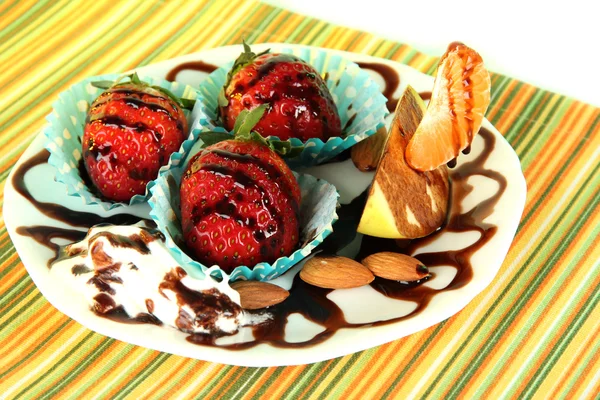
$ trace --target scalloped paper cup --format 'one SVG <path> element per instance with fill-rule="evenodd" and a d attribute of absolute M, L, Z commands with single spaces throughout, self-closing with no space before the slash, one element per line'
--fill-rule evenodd
<path fill-rule="evenodd" d="M 80 174 L 79 165 L 82 155 L 82 140 L 87 112 L 91 103 L 101 94 L 103 90 L 92 86 L 90 82 L 105 80 L 116 81 L 123 74 L 109 74 L 88 78 L 74 85 L 59 95 L 59 99 L 54 102 L 52 113 L 46 117 L 48 124 L 44 130 L 44 134 L 47 139 L 45 148 L 50 152 L 49 163 L 56 168 L 55 180 L 66 185 L 68 195 L 81 197 L 86 205 L 98 204 L 106 211 L 120 206 L 137 204 L 146 201 L 150 195 L 149 190 L 153 185 L 155 181 L 148 182 L 145 195 L 135 195 L 129 203 L 113 202 L 102 199 L 85 184 Z M 198 92 L 190 86 L 151 77 L 144 76 L 139 79 L 154 85 L 161 86 L 173 92 L 177 96 L 195 100 Z M 178 152 L 172 154 L 167 165 L 160 168 L 159 174 L 179 164 L 186 151 L 190 149 L 197 137 L 190 129 L 188 137 L 182 144 Z M 190 114 L 187 110 L 183 110 L 188 118 Z"/>
<path fill-rule="evenodd" d="M 310 139 L 304 143 L 296 138 L 289 139 L 292 146 L 305 145 L 304 149 L 298 157 L 287 158 L 286 162 L 292 167 L 309 166 L 320 164 L 338 155 L 355 144 L 375 133 L 378 129 L 384 126 L 384 119 L 389 113 L 386 106 L 387 99 L 381 94 L 380 87 L 369 75 L 356 64 L 338 55 L 319 49 L 298 47 L 281 49 L 281 53 L 293 54 L 309 63 L 323 76 L 335 102 L 340 117 L 343 133 L 343 137 L 333 137 L 324 142 L 319 139 Z M 219 92 L 226 81 L 227 73 L 233 64 L 233 61 L 211 73 L 199 86 L 199 97 L 193 112 L 195 117 L 192 124 L 192 130 L 228 132 L 225 128 L 219 125 L 217 111 L 217 100 Z M 270 140 L 280 140 L 271 136 Z"/>
<path fill-rule="evenodd" d="M 300 240 L 302 247 L 288 256 L 281 257 L 272 264 L 263 262 L 253 266 L 240 266 L 235 268 L 229 276 L 231 280 L 253 280 L 266 281 L 278 277 L 307 256 L 333 231 L 333 224 L 338 218 L 336 211 L 339 196 L 335 187 L 326 181 L 318 179 L 310 175 L 294 173 L 300 186 L 302 197 L 300 208 L 301 227 Z M 152 195 L 149 201 L 151 208 L 150 215 L 165 236 L 167 246 L 171 251 L 173 256 L 189 275 L 196 278 L 202 279 L 209 267 L 193 259 L 184 251 L 183 236 L 180 219 L 179 187 L 185 164 L 161 173 L 155 184 L 150 190 Z M 222 277 L 220 269 L 216 270 L 216 277 Z"/>

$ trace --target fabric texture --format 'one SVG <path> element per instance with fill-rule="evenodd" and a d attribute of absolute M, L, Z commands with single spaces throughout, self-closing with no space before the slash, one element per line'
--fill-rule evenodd
<path fill-rule="evenodd" d="M 504 263 L 495 280 L 462 311 L 442 323 L 399 340 L 358 353 L 310 365 L 281 368 L 241 368 L 185 358 L 138 347 L 97 334 L 65 316 L 48 303 L 31 280 L 14 249 L 0 214 L 0 398 L 325 398 L 594 398 L 600 394 L 600 153 L 600 109 L 497 74 L 492 74 L 492 101 L 486 117 L 503 133 L 520 157 L 528 188 L 527 201 L 519 231 Z M 365 33 L 287 12 L 255 1 L 124 1 L 13 0 L 0 3 L 0 194 L 4 188 L 9 171 L 42 127 L 58 93 L 88 76 L 121 71 L 205 49 L 247 41 L 299 43 L 351 51 L 399 61 L 427 73 L 433 73 L 438 59 L 417 52 L 408 46 Z"/>

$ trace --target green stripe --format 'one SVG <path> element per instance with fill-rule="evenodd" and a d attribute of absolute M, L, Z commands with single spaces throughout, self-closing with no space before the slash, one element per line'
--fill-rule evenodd
<path fill-rule="evenodd" d="M 14 364 L 5 371 L 0 374 L 0 380 L 6 376 L 19 367 L 32 357 L 38 353 L 39 351 L 47 346 L 48 342 L 58 334 L 63 334 L 62 330 L 74 321 L 66 317 L 64 322 L 55 330 L 51 332 L 44 340 L 40 342 L 32 349 L 27 349 L 26 354 L 21 353 L 22 356 L 17 363 Z"/>
<path fill-rule="evenodd" d="M 374 347 L 355 354 L 357 358 L 351 358 L 352 363 L 348 362 L 344 366 L 339 372 L 337 377 L 333 380 L 334 384 L 329 386 L 328 389 L 334 389 L 330 395 L 333 398 L 341 398 L 344 391 L 349 387 L 350 387 L 352 382 L 359 373 L 363 370 L 363 366 L 372 358 L 375 353 L 377 353 L 380 347 Z"/>
<path fill-rule="evenodd" d="M 17 266 L 20 265 L 21 262 L 19 257 L 17 257 L 10 263 L 3 262 L 13 254 L 15 253 L 14 247 L 13 249 L 12 246 L 12 242 L 11 242 L 9 250 L 6 254 L 8 255 L 8 257 L 2 259 L 2 268 L 0 271 L 0 279 L 2 279 L 9 273 Z M 0 303 L 1 305 L 1 300 Z"/>
<path fill-rule="evenodd" d="M 4 16 L 7 13 L 14 8 L 14 6 L 18 4 L 18 2 L 17 0 L 13 0 L 10 5 L 1 12 L 0 13 L 0 17 Z"/>
<path fill-rule="evenodd" d="M 49 9 L 39 18 L 34 20 L 34 24 L 26 25 L 25 29 L 20 30 L 17 34 L 13 35 L 1 45 L 8 47 L 4 48 L 0 48 L 0 53 L 3 53 L 6 57 L 9 53 L 9 50 L 13 49 L 16 46 L 23 45 L 22 41 L 27 37 L 35 34 L 42 28 L 46 28 L 46 25 L 57 19 L 62 18 L 63 14 L 67 14 L 68 7 L 62 2 L 52 2 Z M 22 49 L 14 49 L 17 51 L 22 51 Z"/>
<path fill-rule="evenodd" d="M 277 33 L 281 28 L 290 18 L 293 14 L 289 13 L 285 13 L 285 15 L 279 23 L 274 27 L 271 27 L 274 29 L 270 29 L 270 31 L 267 35 L 267 41 L 271 41 L 272 37 L 273 38 L 277 40 L 281 37 Z M 283 10 L 279 10 L 278 15 L 278 16 L 282 13 L 281 11 Z"/>
<path fill-rule="evenodd" d="M 361 356 L 364 352 L 358 352 L 360 353 L 355 353 L 349 356 L 344 357 L 345 362 L 340 370 L 331 380 L 333 384 L 329 385 L 325 389 L 321 391 L 319 395 L 327 398 L 329 394 L 339 381 L 346 373 L 357 361 Z M 314 385 L 313 390 L 318 386 L 319 385 Z M 311 390 L 309 393 L 313 391 Z"/>
<path fill-rule="evenodd" d="M 344 49 L 347 51 L 349 51 L 356 43 L 362 36 L 363 38 L 363 33 L 359 31 L 355 31 L 357 32 L 354 32 L 354 36 L 349 43 Z"/>
<path fill-rule="evenodd" d="M 37 65 L 33 62 L 28 62 L 20 66 L 20 73 L 23 74 L 30 73 Z M 61 23 L 65 24 L 62 27 L 76 23 L 72 21 L 81 21 L 81 18 L 76 18 L 76 13 L 71 11 L 69 16 L 66 20 Z M 49 53 L 51 54 L 52 45 L 48 45 L 47 42 L 42 45 L 43 49 L 40 54 L 36 54 L 37 59 L 43 57 Z M 7 79 L 4 84 L 0 86 L 0 90 L 4 90 L 14 82 Z M 9 54 L 10 57 L 16 58 L 23 62 L 23 54 Z M 82 15 L 83 18 L 92 16 L 91 11 L 86 11 L 91 14 L 86 14 Z M 5 110 L 1 110 L 0 115 L 4 115 Z M 27 56 L 31 55 L 28 52 L 26 55 Z M 30 58 L 35 60 L 35 56 Z M 56 42 L 60 44 L 62 42 L 58 41 Z M 78 24 L 75 28 L 79 28 Z M 11 107 L 15 107 L 12 104 Z M 72 51 L 72 49 L 68 49 Z M 27 93 L 28 95 L 31 93 Z"/>
<path fill-rule="evenodd" d="M 108 49 L 119 43 L 124 37 L 138 26 L 150 15 L 151 15 L 158 6 L 156 3 L 154 6 L 139 17 L 133 24 L 129 24 L 128 20 L 124 19 L 114 27 L 119 27 L 126 24 L 128 28 L 110 42 L 103 46 L 98 50 L 91 46 L 83 53 L 78 56 L 83 57 L 88 53 L 92 53 L 92 55 L 86 58 L 85 62 L 81 63 L 73 70 L 53 85 L 54 87 L 64 85 L 88 65 L 97 59 L 101 57 L 104 52 Z M 11 125 L 30 110 L 48 97 L 51 91 L 46 91 L 46 96 L 40 96 L 32 91 L 29 96 L 36 96 L 34 101 L 31 102 L 28 106 L 24 107 L 14 116 L 0 126 L 0 131 Z M 72 59 L 67 62 L 69 64 L 74 60 Z M 18 107 L 19 105 L 15 103 L 14 107 Z M 41 114 L 36 117 L 40 118 Z M 7 111 L 10 107 L 3 111 Z"/>
<path fill-rule="evenodd" d="M 526 106 L 519 111 L 520 116 L 517 118 L 508 131 L 504 133 L 505 138 L 511 143 L 518 134 L 522 132 L 523 128 L 527 123 L 531 123 L 533 120 L 538 121 L 538 115 L 544 111 L 545 107 L 541 106 L 538 108 L 547 92 L 536 88 L 533 93 L 526 103 Z"/>
<path fill-rule="evenodd" d="M 278 367 L 265 382 L 253 397 L 253 399 L 259 399 L 261 398 L 261 394 L 265 392 L 268 388 L 270 388 L 273 383 L 277 383 L 278 379 L 286 369 L 285 367 Z M 240 393 L 240 394 L 238 398 L 241 398 L 246 397 L 244 392 Z M 265 371 L 263 372 L 265 372 L 269 369 L 265 369 Z"/>
<path fill-rule="evenodd" d="M 11 324 L 16 321 L 18 325 L 21 321 L 22 316 L 27 314 L 34 310 L 38 310 L 42 305 L 47 304 L 46 300 L 39 291 L 33 298 L 25 304 L 20 304 L 17 302 L 5 310 L 7 313 L 15 307 L 21 306 L 18 310 L 11 315 L 8 319 L 4 321 L 3 329 L 8 329 Z M 33 304 L 41 300 L 42 301 L 34 307 Z M 38 290 L 34 285 L 31 290 Z"/>
<path fill-rule="evenodd" d="M 252 29 L 250 34 L 248 37 L 247 41 L 251 43 L 255 41 L 256 37 L 267 29 L 267 27 L 274 19 L 278 15 L 280 11 L 277 9 L 273 9 L 269 7 L 266 12 L 266 16 L 261 19 L 261 23 L 256 27 Z"/>
<path fill-rule="evenodd" d="M 600 301 L 600 289 L 597 285 L 592 294 L 581 310 L 577 311 L 575 318 L 573 322 L 553 347 L 546 358 L 541 362 L 541 368 L 536 371 L 530 380 L 524 392 L 519 395 L 528 398 L 533 398 L 539 389 L 539 386 L 546 380 L 547 376 L 559 359 L 564 353 L 566 349 L 573 340 L 596 307 Z"/>
<path fill-rule="evenodd" d="M 119 392 L 115 397 L 115 399 L 120 399 L 124 398 L 136 388 L 137 388 L 138 384 L 142 382 L 162 365 L 167 360 L 173 356 L 170 354 L 166 353 L 154 352 L 158 354 L 144 369 L 142 373 L 139 374 L 134 378 L 127 383 Z"/>
<path fill-rule="evenodd" d="M 560 224 L 571 211 L 577 212 L 574 206 L 575 202 L 580 202 L 583 190 L 583 186 L 578 192 L 574 202 L 570 203 L 557 221 L 555 226 L 561 226 L 564 230 L 569 229 L 565 238 L 556 229 L 545 235 L 542 241 L 546 248 L 554 244 L 550 239 L 557 232 L 558 245 L 556 250 L 551 252 L 551 256 L 547 261 L 543 261 L 539 271 L 533 274 L 534 270 L 530 267 L 539 254 L 542 258 L 551 251 L 542 251 L 542 247 L 538 247 L 523 265 L 511 281 L 510 286 L 521 276 L 523 271 L 529 270 L 534 276 L 522 295 L 520 295 L 515 304 L 511 305 L 507 315 L 503 317 L 500 323 L 478 351 L 475 359 L 471 360 L 468 367 L 454 383 L 447 396 L 458 395 L 467 383 L 469 378 L 475 374 L 477 368 L 482 362 L 484 358 L 491 354 L 491 350 L 501 338 L 504 333 L 508 330 L 519 314 L 525 307 L 531 297 L 541 285 L 551 271 L 554 264 L 564 252 L 583 225 L 587 222 L 587 214 L 600 203 L 600 196 L 593 200 L 593 207 L 588 208 L 575 222 L 571 229 Z M 489 309 L 493 311 L 510 291 L 508 287 Z M 487 313 L 485 318 L 477 324 L 476 332 L 481 328 L 483 323 L 491 313 Z M 474 335 L 469 335 L 466 345 Z M 600 164 L 595 171 L 600 170 Z"/>
<path fill-rule="evenodd" d="M 242 388 L 246 387 L 247 388 L 251 387 L 253 383 L 261 379 L 264 374 L 268 371 L 268 368 L 256 368 L 248 367 L 250 368 L 245 368 L 243 372 L 225 392 L 221 391 L 219 394 L 219 397 L 229 399 L 239 398 L 244 395 Z M 233 397 L 239 390 L 240 392 L 237 397 Z"/>
<path fill-rule="evenodd" d="M 99 346 L 95 346 L 94 350 L 73 367 L 71 366 L 68 374 L 60 378 L 60 380 L 55 383 L 50 390 L 44 392 L 41 398 L 44 399 L 50 398 L 55 394 L 56 394 L 78 377 L 79 372 L 80 373 L 90 366 L 103 352 L 108 351 L 109 347 L 115 343 L 115 339 L 105 337 L 101 344 Z M 96 335 L 100 338 L 104 336 Z"/>
<path fill-rule="evenodd" d="M 385 42 L 384 40 L 378 39 L 377 38 L 378 43 L 377 46 L 375 46 L 373 50 L 369 52 L 370 55 L 374 55 L 378 53 L 382 47 Z"/>
<path fill-rule="evenodd" d="M 292 32 L 290 34 L 287 38 L 286 42 L 295 42 L 296 38 L 305 27 L 310 23 L 315 23 L 315 20 L 312 18 L 305 18 L 301 20 L 296 29 Z"/>
<path fill-rule="evenodd" d="M 513 81 L 509 78 L 504 76 L 500 76 L 499 80 L 496 85 L 497 86 L 492 86 L 491 90 L 490 105 L 487 110 L 497 109 L 495 108 L 501 109 L 499 102 L 508 85 Z M 499 112 L 496 112 L 495 116 L 489 121 L 494 125 L 499 121 Z"/>
<path fill-rule="evenodd" d="M 562 272 L 553 284 L 548 293 L 540 303 L 533 314 L 537 316 L 537 318 L 541 318 L 545 315 L 544 310 L 548 305 L 555 298 L 565 285 L 565 282 L 570 278 L 572 269 L 577 267 L 582 256 L 593 242 L 594 235 L 582 244 L 581 251 L 572 258 L 562 271 Z M 491 373 L 488 375 L 493 376 L 499 374 L 504 364 L 509 362 L 510 357 L 519 347 L 521 341 L 513 341 L 507 350 L 503 353 L 503 357 L 501 361 L 497 362 Z M 569 301 L 571 305 L 578 303 L 585 293 L 574 293 Z M 494 382 L 488 380 L 485 384 L 480 386 L 479 391 L 483 391 Z M 528 321 L 527 330 L 529 330 L 537 320 Z M 553 339 L 549 336 L 542 344 L 544 347 Z M 566 249 L 570 243 L 568 235 L 564 240 Z M 585 222 L 588 209 L 580 219 Z M 554 262 L 562 256 L 562 252 L 556 256 Z M 580 203 L 585 201 L 586 197 L 582 196 Z M 553 265 L 552 258 L 546 263 Z M 568 232 L 574 236 L 579 232 Z M 514 395 L 515 388 L 513 388 L 511 396 Z"/>
<path fill-rule="evenodd" d="M 240 31 L 232 30 L 230 34 L 226 36 L 221 42 L 221 45 L 232 44 L 242 44 L 242 39 L 246 40 L 245 30 Z M 258 3 L 252 10 L 245 15 L 244 19 L 240 21 L 240 26 L 244 27 L 249 24 L 249 21 L 253 19 L 260 6 Z"/>
<path fill-rule="evenodd" d="M 0 40 L 4 38 L 5 36 L 9 34 L 18 27 L 25 22 L 32 16 L 36 14 L 37 12 L 46 8 L 48 4 L 47 0 L 46 1 L 40 0 L 41 1 L 36 1 L 34 5 L 24 13 L 22 14 L 0 31 Z"/>
<path fill-rule="evenodd" d="M 594 360 L 600 353 L 600 340 L 595 340 L 597 341 L 591 343 L 594 345 L 590 348 L 588 348 L 579 364 L 579 367 L 572 373 L 571 377 L 568 382 L 563 389 L 563 394 L 557 397 L 563 399 L 567 398 L 567 393 L 570 393 L 575 385 L 579 381 L 581 377 L 584 373 L 586 369 L 588 369 L 590 365 L 593 365 Z M 600 319 L 599 317 L 596 320 Z"/>
<path fill-rule="evenodd" d="M 394 390 L 400 381 L 405 377 L 406 373 L 410 370 L 417 360 L 426 354 L 426 350 L 433 341 L 438 334 L 443 328 L 447 322 L 447 319 L 438 324 L 434 330 L 427 338 L 423 343 L 421 347 L 415 353 L 410 360 L 404 367 L 397 376 L 395 380 L 391 384 L 381 398 L 388 398 Z"/>
<path fill-rule="evenodd" d="M 318 46 L 323 43 L 323 42 L 329 38 L 333 32 L 333 27 L 327 24 L 323 24 L 322 28 L 320 28 L 318 32 L 309 43 L 311 45 Z M 319 20 L 316 26 L 320 25 L 320 21 Z"/>
<path fill-rule="evenodd" d="M 550 139 L 551 135 L 550 134 L 532 135 L 534 139 L 527 142 L 525 147 L 519 146 L 515 149 L 521 158 L 521 163 L 526 169 L 530 164 L 536 155 Z M 556 135 L 556 128 L 570 107 L 572 102 L 565 100 L 551 120 L 549 125 L 542 127 L 542 132 L 546 132 L 550 133 L 552 131 Z M 536 151 L 529 153 L 532 149 Z"/>
<path fill-rule="evenodd" d="M 183 35 L 189 34 L 188 29 L 200 18 L 205 15 L 210 6 L 214 5 L 214 0 L 212 0 L 207 3 L 207 5 L 198 12 L 179 30 L 172 36 L 170 37 L 163 43 L 155 49 L 152 53 L 142 60 L 136 68 L 144 66 L 151 62 L 162 52 Z"/>
<path fill-rule="evenodd" d="M 525 226 L 549 194 L 554 188 L 564 173 L 570 166 L 570 165 L 576 157 L 579 152 L 584 146 L 600 121 L 600 114 L 594 122 L 591 129 L 587 133 L 584 138 L 580 141 L 573 153 L 569 157 L 565 163 L 554 176 L 550 183 L 546 188 L 543 193 L 539 196 L 537 200 L 530 210 L 523 218 L 520 225 Z"/>
<path fill-rule="evenodd" d="M 134 345 L 129 344 L 113 358 L 108 358 L 107 362 L 99 372 L 103 375 L 116 368 L 119 369 L 118 375 L 125 376 L 129 375 L 133 369 L 135 369 L 138 365 L 142 364 L 155 352 L 151 350 L 142 348 Z M 120 386 L 122 381 L 113 381 L 110 386 L 105 386 L 94 398 L 107 398 L 107 392 L 112 391 L 116 387 Z M 122 364 L 123 360 L 138 349 L 142 349 L 141 354 L 127 364 Z"/>
<path fill-rule="evenodd" d="M 171 392 L 172 388 L 177 385 L 181 385 L 181 381 L 185 375 L 186 375 L 193 369 L 198 368 L 198 365 L 205 362 L 197 360 L 191 360 L 191 359 L 186 362 L 186 367 L 181 369 L 173 378 L 166 382 L 155 392 L 152 394 L 158 399 L 162 399 L 166 398 L 166 395 Z"/>
<path fill-rule="evenodd" d="M 227 365 L 223 365 L 221 371 L 213 378 L 213 382 L 224 382 L 225 376 L 232 370 L 236 370 L 232 375 L 233 380 L 243 372 L 244 367 L 235 367 Z M 206 398 L 207 394 L 214 388 L 214 386 L 206 385 L 203 390 L 196 395 L 196 398 L 202 399 Z"/>
<path fill-rule="evenodd" d="M 330 361 L 321 362 L 303 366 L 304 367 L 295 381 L 293 385 L 290 385 L 282 395 L 281 398 L 284 399 L 296 399 L 299 395 L 308 385 L 313 383 L 312 381 L 312 377 L 317 374 L 327 365 Z M 332 364 L 335 360 L 331 360 Z"/>
<path fill-rule="evenodd" d="M 74 344 L 72 348 L 57 362 L 53 364 L 51 368 L 49 369 L 30 384 L 23 389 L 20 393 L 15 396 L 15 398 L 23 398 L 24 394 L 35 388 L 39 384 L 47 378 L 57 371 L 62 371 L 63 369 L 58 367 L 67 362 L 76 354 L 78 354 L 78 350 L 82 347 L 91 339 L 98 335 L 90 331 L 83 339 Z M 38 391 L 34 393 L 37 395 L 42 388 L 38 388 Z"/>
<path fill-rule="evenodd" d="M 282 397 L 286 399 L 309 398 L 311 393 L 315 390 L 316 386 L 318 386 L 318 382 L 315 382 L 311 379 L 314 374 L 317 374 L 323 371 L 321 376 L 325 377 L 340 363 L 343 358 L 338 358 L 313 364 L 302 372 L 296 384 L 288 388 Z M 306 392 L 301 398 L 300 394 L 306 390 Z M 307 390 L 310 386 L 312 389 Z"/>
<path fill-rule="evenodd" d="M 28 275 L 26 274 L 16 281 L 14 285 L 9 288 L 6 292 L 2 293 L 2 298 L 0 298 L 0 312 L 2 312 L 2 315 L 7 315 L 18 302 L 14 302 L 12 306 L 8 307 L 9 304 L 15 299 L 21 298 L 21 300 L 25 298 L 35 289 L 37 289 Z M 30 287 L 26 290 L 24 290 L 25 287 Z"/>

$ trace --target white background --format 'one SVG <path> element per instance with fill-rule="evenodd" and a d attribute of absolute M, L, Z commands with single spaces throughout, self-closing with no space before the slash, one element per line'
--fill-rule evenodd
<path fill-rule="evenodd" d="M 545 89 L 568 95 L 600 107 L 600 2 L 596 0 L 533 1 L 523 0 L 484 1 L 464 0 L 413 0 L 409 2 L 377 0 L 263 0 L 264 2 L 337 24 L 370 32 L 385 38 L 405 43 L 427 54 L 440 56 L 451 41 L 461 41 L 477 50 L 482 56 L 489 70 L 511 76 Z"/>

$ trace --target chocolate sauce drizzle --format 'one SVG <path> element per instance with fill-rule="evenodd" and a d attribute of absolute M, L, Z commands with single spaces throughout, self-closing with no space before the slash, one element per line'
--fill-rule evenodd
<path fill-rule="evenodd" d="M 217 66 L 201 61 L 192 61 L 188 62 L 185 62 L 178 65 L 172 69 L 168 72 L 165 79 L 172 82 L 176 80 L 177 76 L 181 71 L 188 70 L 203 72 L 209 74 L 218 68 Z"/>
<path fill-rule="evenodd" d="M 435 273 L 428 277 L 416 282 L 397 282 L 377 278 L 369 285 L 385 296 L 393 299 L 409 301 L 416 304 L 416 308 L 408 314 L 394 319 L 354 324 L 346 321 L 341 309 L 326 297 L 332 290 L 318 288 L 307 284 L 296 276 L 290 291 L 290 296 L 283 302 L 267 310 L 273 316 L 271 320 L 252 328 L 255 341 L 219 346 L 234 350 L 243 350 L 262 343 L 268 343 L 276 347 L 292 348 L 309 346 L 323 342 L 340 329 L 384 325 L 415 317 L 427 307 L 433 297 L 442 291 L 455 290 L 469 283 L 473 275 L 471 256 L 487 243 L 497 231 L 497 226 L 483 222 L 493 211 L 507 184 L 506 178 L 500 173 L 484 168 L 485 163 L 494 148 L 496 139 L 492 133 L 482 127 L 479 134 L 484 139 L 484 151 L 475 159 L 450 172 L 452 184 L 451 209 L 446 222 L 438 231 L 427 237 L 410 241 L 400 241 L 364 236 L 356 259 L 360 260 L 369 255 L 383 251 L 390 251 L 414 254 L 421 248 L 434 241 L 445 232 L 461 233 L 475 231 L 481 235 L 477 241 L 459 250 L 421 253 L 416 256 L 428 267 L 449 266 L 456 269 L 456 274 L 448 286 L 439 290 L 421 284 L 434 277 Z M 348 232 L 356 232 L 356 225 L 366 198 L 363 194 L 348 205 L 344 205 L 338 212 L 342 226 L 335 225 L 334 232 L 316 249 L 328 253 L 337 251 L 347 245 L 354 237 Z M 308 320 L 323 327 L 324 331 L 307 341 L 298 343 L 290 343 L 284 340 L 287 318 L 294 313 L 300 313 Z M 463 212 L 461 206 L 464 199 L 475 188 L 467 182 L 468 178 L 475 175 L 480 175 L 496 181 L 499 187 L 496 193 L 470 210 Z M 190 335 L 187 340 L 197 344 L 216 345 L 216 338 L 199 335 Z"/>
<path fill-rule="evenodd" d="M 456 268 L 456 274 L 448 286 L 439 290 L 422 285 L 428 278 L 412 283 L 390 281 L 377 278 L 370 284 L 373 289 L 390 298 L 415 302 L 415 310 L 402 317 L 368 323 L 353 324 L 347 322 L 341 309 L 327 297 L 331 290 L 319 288 L 306 284 L 296 275 L 288 298 L 283 302 L 266 310 L 273 317 L 269 321 L 252 327 L 255 341 L 221 346 L 233 350 L 242 350 L 264 343 L 277 347 L 296 348 L 310 346 L 325 341 L 340 329 L 383 325 L 414 317 L 424 310 L 435 295 L 442 291 L 454 290 L 467 285 L 474 275 L 470 258 L 496 234 L 497 226 L 483 222 L 494 210 L 507 185 L 507 180 L 503 175 L 484 166 L 495 145 L 496 139 L 490 131 L 482 127 L 479 134 L 484 143 L 482 152 L 474 159 L 451 171 L 451 208 L 446 222 L 439 230 L 427 237 L 410 241 L 398 241 L 364 236 L 356 260 L 381 251 L 392 251 L 414 254 L 421 248 L 434 241 L 445 232 L 477 232 L 481 235 L 475 242 L 459 250 L 421 253 L 416 255 L 427 267 L 448 266 Z M 13 185 L 33 206 L 49 217 L 76 227 L 87 228 L 99 223 L 126 224 L 137 222 L 140 218 L 125 214 L 104 218 L 92 213 L 78 212 L 53 203 L 38 202 L 31 194 L 24 183 L 25 174 L 35 166 L 45 163 L 49 153 L 44 150 L 22 164 L 16 171 L 13 178 Z M 365 193 L 338 210 L 339 219 L 333 232 L 316 250 L 332 254 L 344 247 L 354 239 L 359 217 L 366 198 Z M 51 242 L 52 238 L 60 237 L 71 241 L 80 240 L 86 232 L 45 226 L 18 227 L 19 233 L 30 237 L 49 248 L 58 251 L 58 246 Z M 323 331 L 311 339 L 300 343 L 290 343 L 285 340 L 285 329 L 288 318 L 292 313 L 299 313 L 309 320 L 323 327 Z M 495 194 L 469 210 L 462 210 L 462 202 L 474 187 L 467 182 L 468 178 L 476 175 L 486 177 L 498 183 L 498 189 Z M 361 63 L 361 67 L 382 71 L 386 80 L 386 94 L 393 93 L 399 82 L 398 74 L 386 65 L 373 63 Z M 132 318 L 123 315 L 117 307 L 105 317 L 123 322 L 138 323 L 159 323 L 150 314 Z M 187 337 L 188 341 L 195 344 L 216 346 L 216 336 L 193 334 Z M 393 100 L 387 104 L 392 110 L 396 107 Z"/>
<path fill-rule="evenodd" d="M 55 203 L 37 201 L 25 184 L 25 177 L 27 173 L 37 166 L 47 163 L 49 152 L 44 149 L 26 161 L 16 169 L 12 179 L 12 183 L 15 190 L 40 212 L 49 218 L 59 221 L 71 226 L 85 229 L 85 231 L 80 230 L 40 225 L 18 227 L 16 232 L 24 236 L 28 236 L 54 252 L 55 256 L 48 261 L 48 267 L 59 255 L 59 246 L 52 241 L 56 238 L 66 239 L 70 242 L 80 241 L 84 238 L 89 227 L 100 224 L 129 225 L 138 222 L 144 218 L 128 214 L 119 214 L 108 217 L 103 217 L 94 213 L 76 211 Z"/>
<path fill-rule="evenodd" d="M 393 95 L 399 87 L 400 81 L 399 75 L 395 69 L 386 64 L 374 62 L 358 62 L 359 67 L 377 72 L 385 80 L 385 86 L 382 92 L 383 95 L 388 99 L 386 104 L 389 112 L 394 112 L 400 98 L 394 98 Z"/>

